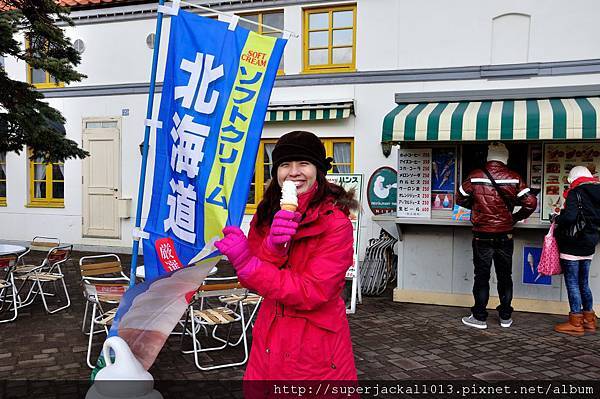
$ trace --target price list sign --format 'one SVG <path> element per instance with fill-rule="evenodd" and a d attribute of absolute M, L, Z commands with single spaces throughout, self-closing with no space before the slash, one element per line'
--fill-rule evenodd
<path fill-rule="evenodd" d="M 432 156 L 431 149 L 400 149 L 398 153 L 397 186 L 398 201 L 397 202 L 397 217 L 404 217 L 431 218 L 431 164 Z"/>

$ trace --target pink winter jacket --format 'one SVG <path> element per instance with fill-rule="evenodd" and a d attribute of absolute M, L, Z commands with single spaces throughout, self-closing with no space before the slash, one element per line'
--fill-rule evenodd
<path fill-rule="evenodd" d="M 258 292 L 264 298 L 252 333 L 253 339 L 251 352 L 244 380 L 340 380 L 355 381 L 357 377 L 345 305 L 341 295 L 345 282 L 345 274 L 353 260 L 353 230 L 348 217 L 329 200 L 317 207 L 307 211 L 292 240 L 288 256 L 277 256 L 263 244 L 269 228 L 258 229 L 253 219 L 249 235 L 250 247 L 262 262 L 252 275 L 240 280 L 243 285 Z"/>

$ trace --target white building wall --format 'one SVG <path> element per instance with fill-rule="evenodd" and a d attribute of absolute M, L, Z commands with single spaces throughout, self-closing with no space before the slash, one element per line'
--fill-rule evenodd
<path fill-rule="evenodd" d="M 302 9 L 300 6 L 291 6 L 284 9 L 284 28 L 299 35 L 299 38 L 290 38 L 284 52 L 284 70 L 286 75 L 293 75 L 301 73 L 302 67 L 303 52 L 301 36 L 302 37 L 303 24 Z"/>
<path fill-rule="evenodd" d="M 151 19 L 129 21 L 98 24 L 82 25 L 67 29 L 67 35 L 74 41 L 80 38 L 85 44 L 85 50 L 82 56 L 82 62 L 76 69 L 87 76 L 87 78 L 71 85 L 78 86 L 116 84 L 148 82 L 150 77 L 153 51 L 146 45 L 146 37 L 151 33 L 155 32 L 156 21 Z M 163 24 L 163 33 L 161 37 L 161 48 L 165 50 L 164 55 L 160 60 L 165 60 L 170 22 L 170 18 L 165 18 Z M 164 76 L 164 62 L 160 62 L 157 76 Z"/>
<path fill-rule="evenodd" d="M 357 8 L 357 71 L 400 70 L 415 68 L 435 68 L 491 64 L 492 19 L 504 14 L 515 13 L 531 15 L 528 62 L 562 61 L 600 58 L 599 26 L 593 18 L 600 13 L 600 3 L 591 0 L 557 1 L 516 0 L 481 2 L 470 0 L 451 4 L 441 0 L 422 2 L 402 2 L 394 0 L 359 0 Z M 120 117 L 122 158 L 121 197 L 132 198 L 131 218 L 122 220 L 121 239 L 114 240 L 82 238 L 82 161 L 67 160 L 65 170 L 65 209 L 27 208 L 28 182 L 26 154 L 7 154 L 8 205 L 0 208 L 0 241 L 26 241 L 37 235 L 59 236 L 63 241 L 84 245 L 130 247 L 137 197 L 140 163 L 139 145 L 143 138 L 147 94 L 57 98 L 47 100 L 65 115 L 67 136 L 82 144 L 82 120 L 92 117 Z M 363 174 L 365 186 L 372 171 L 382 166 L 395 167 L 395 157 L 384 158 L 379 144 L 383 118 L 394 106 L 394 93 L 585 85 L 600 83 L 600 73 L 515 79 L 418 81 L 401 83 L 377 83 L 275 87 L 271 102 L 289 101 L 354 99 L 356 116 L 338 121 L 265 123 L 264 138 L 276 138 L 291 130 L 309 130 L 323 137 L 355 137 L 354 172 Z M 80 25 L 68 29 L 69 38 L 83 40 L 86 48 L 79 71 L 89 76 L 85 80 L 72 86 L 110 85 L 148 82 L 153 51 L 146 46 L 146 36 L 154 31 L 155 19 Z M 302 37 L 291 39 L 285 51 L 285 75 L 292 76 L 300 74 L 302 69 Z M 365 202 L 361 230 L 361 259 L 368 239 L 378 235 L 379 229 L 371 220 L 370 210 Z M 302 5 L 285 7 L 285 29 L 302 34 Z M 7 57 L 6 70 L 12 78 L 26 80 L 26 65 Z M 152 172 L 152 156 L 148 166 L 144 218 L 147 213 Z M 164 25 L 161 60 L 165 58 L 169 24 L 167 19 Z M 157 94 L 155 101 L 155 115 L 161 99 Z M 164 65 L 161 61 L 158 76 L 160 82 Z M 124 109 L 129 109 L 129 116 L 121 116 Z M 151 154 L 155 144 L 151 138 Z M 246 228 L 249 216 L 243 220 Z"/>
<path fill-rule="evenodd" d="M 491 64 L 504 64 L 525 63 L 529 61 L 529 57 L 531 22 L 530 15 L 512 13 L 506 14 L 493 18 L 492 23 L 491 48 Z"/>
<path fill-rule="evenodd" d="M 600 31 L 596 16 L 600 14 L 600 3 L 587 0 L 564 1 L 556 0 L 543 1 L 529 0 L 488 1 L 466 0 L 450 3 L 444 0 L 414 1 L 378 0 L 358 1 L 358 70 L 435 68 L 491 64 L 492 19 L 503 14 L 518 13 L 531 16 L 529 62 L 567 61 L 597 58 L 600 53 L 600 41 L 590 39 L 599 35 Z"/>
<path fill-rule="evenodd" d="M 28 200 L 28 160 L 24 151 L 19 155 L 10 152 L 7 157 L 7 207 L 0 207 L 0 239 L 24 241 L 29 240 L 36 235 L 59 236 L 63 242 L 91 245 L 124 246 L 130 245 L 135 212 L 135 206 L 131 210 L 131 218 L 122 220 L 121 239 L 82 238 L 83 195 L 82 174 L 82 161 L 72 159 L 65 161 L 65 191 L 64 208 L 52 208 L 26 207 Z M 137 199 L 141 157 L 138 145 L 143 141 L 147 95 L 129 95 L 123 96 L 89 97 L 57 99 L 49 99 L 49 103 L 63 114 L 66 120 L 65 126 L 67 137 L 82 145 L 83 120 L 87 118 L 96 118 L 121 117 L 121 198 L 132 198 L 135 205 Z M 149 178 L 153 169 L 153 156 L 151 151 L 148 164 Z M 129 116 L 121 116 L 122 109 L 129 109 Z M 150 148 L 155 148 L 154 135 L 151 135 Z M 149 201 L 145 201 L 144 214 L 148 211 Z M 161 96 L 157 95 L 155 100 L 157 104 Z"/>
<path fill-rule="evenodd" d="M 532 0 L 487 1 L 467 0 L 450 4 L 443 0 L 430 0 L 422 2 L 402 2 L 395 0 L 361 0 L 357 6 L 357 71 L 367 71 L 488 65 L 492 64 L 493 19 L 506 14 L 521 14 L 531 17 L 528 62 L 544 62 L 595 59 L 600 56 L 600 41 L 594 39 L 600 35 L 600 25 L 596 23 L 600 12 L 600 3 L 592 0 L 575 0 L 571 1 L 549 0 L 543 2 Z M 82 25 L 66 29 L 71 40 L 82 39 L 86 48 L 78 70 L 89 77 L 74 86 L 145 82 L 149 80 L 152 52 L 146 45 L 146 36 L 155 31 L 155 19 L 145 19 Z M 303 53 L 301 37 L 291 39 L 286 48 L 284 66 L 286 75 L 301 74 Z M 303 28 L 302 5 L 284 7 L 284 28 L 301 35 Z M 8 58 L 6 68 L 10 75 L 25 80 L 25 65 Z M 164 18 L 161 48 L 166 49 L 170 18 Z M 158 76 L 162 76 L 164 64 L 159 62 Z M 315 3 L 309 7 L 326 6 L 331 3 Z"/>

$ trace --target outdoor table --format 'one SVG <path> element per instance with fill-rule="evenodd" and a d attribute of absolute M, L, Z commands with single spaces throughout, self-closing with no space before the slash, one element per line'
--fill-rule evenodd
<path fill-rule="evenodd" d="M 17 255 L 26 251 L 27 248 L 22 246 L 17 245 L 1 244 L 0 245 L 0 255 L 4 255 L 15 254 Z"/>

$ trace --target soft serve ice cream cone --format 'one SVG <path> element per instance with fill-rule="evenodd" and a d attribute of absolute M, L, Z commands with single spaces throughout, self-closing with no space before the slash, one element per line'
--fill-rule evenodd
<path fill-rule="evenodd" d="M 281 209 L 293 212 L 295 212 L 298 206 L 297 193 L 296 187 L 293 181 L 284 181 L 282 188 L 282 196 L 280 202 Z"/>

